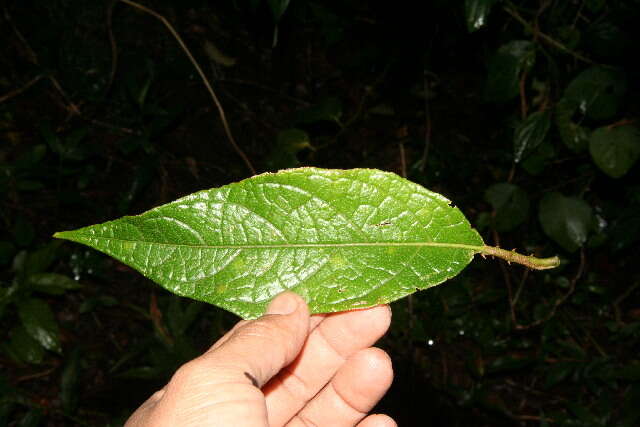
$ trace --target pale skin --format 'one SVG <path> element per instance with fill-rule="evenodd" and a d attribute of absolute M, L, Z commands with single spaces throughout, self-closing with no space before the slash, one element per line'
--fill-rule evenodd
<path fill-rule="evenodd" d="M 239 322 L 204 354 L 179 368 L 165 387 L 157 392 L 138 408 L 126 423 L 126 427 L 199 426 L 271 426 L 326 426 L 391 427 L 397 424 L 389 417 L 381 414 L 367 415 L 392 384 L 393 373 L 390 358 L 385 352 L 372 346 L 388 329 L 391 317 L 390 308 L 386 305 L 328 315 L 310 315 L 305 302 L 294 293 L 284 292 L 273 300 L 264 316 L 256 320 Z"/>

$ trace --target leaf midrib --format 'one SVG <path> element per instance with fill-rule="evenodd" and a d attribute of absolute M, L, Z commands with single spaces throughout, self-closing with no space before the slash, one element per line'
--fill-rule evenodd
<path fill-rule="evenodd" d="M 307 248 L 338 248 L 361 247 L 433 247 L 472 250 L 480 253 L 484 246 L 479 246 L 455 243 L 439 242 L 360 242 L 338 243 L 292 243 L 270 244 L 235 244 L 213 245 L 201 245 L 178 243 L 155 242 L 151 241 L 126 239 L 81 234 L 77 234 L 69 237 L 65 236 L 66 232 L 54 233 L 54 237 L 77 241 L 80 238 L 123 242 L 152 244 L 161 246 L 176 247 L 184 247 L 206 249 L 284 249 Z"/>

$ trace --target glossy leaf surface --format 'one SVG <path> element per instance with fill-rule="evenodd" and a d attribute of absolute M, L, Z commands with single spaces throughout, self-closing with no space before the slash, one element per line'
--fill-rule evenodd
<path fill-rule="evenodd" d="M 23 326 L 17 326 L 12 329 L 10 333 L 10 338 L 7 342 L 3 343 L 3 348 L 11 357 L 20 362 L 38 364 L 42 362 L 45 351 L 43 347 L 27 332 Z"/>
<path fill-rule="evenodd" d="M 516 97 L 519 93 L 519 81 L 521 72 L 532 67 L 535 61 L 535 48 L 534 44 L 526 40 L 513 40 L 499 48 L 489 61 L 488 66 L 487 78 L 484 89 L 484 96 L 485 100 L 495 103 L 504 103 Z"/>
<path fill-rule="evenodd" d="M 217 305 L 246 318 L 260 316 L 273 296 L 287 289 L 297 292 L 307 301 L 313 313 L 332 312 L 367 307 L 391 301 L 440 283 L 458 274 L 483 246 L 483 241 L 458 209 L 442 196 L 391 173 L 368 169 L 334 170 L 301 168 L 259 175 L 234 184 L 196 193 L 138 215 L 72 231 L 57 233 L 56 237 L 87 244 L 126 263 L 174 293 Z"/>
<path fill-rule="evenodd" d="M 570 83 L 565 92 L 564 98 L 570 101 L 573 105 L 577 106 L 581 114 L 585 115 L 595 120 L 604 120 L 612 118 L 615 115 L 619 108 L 626 89 L 626 76 L 621 72 L 617 70 L 598 66 L 594 66 L 582 72 Z"/>
<path fill-rule="evenodd" d="M 46 302 L 37 298 L 30 298 L 18 302 L 18 313 L 24 328 L 29 335 L 45 348 L 58 353 L 62 352 L 59 334 L 59 328 L 52 310 Z"/>
<path fill-rule="evenodd" d="M 33 289 L 37 291 L 53 295 L 60 295 L 69 290 L 79 289 L 81 287 L 79 283 L 67 276 L 55 273 L 37 273 L 30 276 L 28 280 Z"/>
<path fill-rule="evenodd" d="M 498 0 L 465 0 L 465 15 L 468 31 L 471 32 L 478 30 L 486 25 L 488 17 L 492 8 L 497 1 Z"/>
<path fill-rule="evenodd" d="M 511 231 L 527 219 L 530 203 L 526 192 L 520 187 L 510 183 L 505 182 L 492 185 L 485 193 L 485 200 L 491 204 L 495 212 L 494 221 L 495 230 L 502 232 Z"/>
<path fill-rule="evenodd" d="M 551 122 L 550 115 L 546 112 L 535 112 L 525 119 L 516 129 L 514 135 L 514 161 L 518 163 L 528 155 L 536 148 L 544 142 L 550 128 Z"/>
<path fill-rule="evenodd" d="M 289 6 L 290 0 L 268 0 L 268 3 L 271 9 L 273 16 L 275 22 L 278 23 L 285 12 Z"/>
<path fill-rule="evenodd" d="M 592 209 L 587 203 L 580 199 L 573 197 L 567 197 L 557 192 L 553 192 L 548 194 L 541 200 L 539 208 L 539 219 L 545 233 L 557 243 L 568 251 L 573 252 L 582 246 L 587 240 L 588 235 L 592 228 L 594 219 Z"/>
<path fill-rule="evenodd" d="M 608 175 L 614 178 L 620 178 L 630 170 L 640 157 L 640 129 L 631 125 L 624 125 L 611 128 L 603 127 L 595 130 L 590 137 L 589 150 L 595 164 L 604 172 Z"/>
<path fill-rule="evenodd" d="M 581 125 L 573 121 L 573 117 L 579 106 L 574 100 L 563 98 L 558 103 L 556 107 L 555 117 L 555 121 L 560 137 L 565 145 L 574 152 L 581 152 L 587 149 L 588 143 L 588 129 Z"/>

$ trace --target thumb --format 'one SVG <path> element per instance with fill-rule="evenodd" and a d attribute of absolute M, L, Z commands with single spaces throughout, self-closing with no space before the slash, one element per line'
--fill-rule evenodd
<path fill-rule="evenodd" d="M 255 387 L 260 388 L 284 367 L 293 361 L 300 351 L 308 334 L 309 326 L 309 311 L 302 298 L 291 292 L 285 292 L 274 299 L 268 307 L 265 315 L 256 320 L 241 322 L 206 353 L 179 368 L 165 388 L 155 394 L 137 410 L 127 422 L 127 426 L 151 425 L 156 426 L 187 426 L 224 425 L 231 425 L 234 420 L 242 419 L 247 426 L 264 425 L 267 416 L 263 393 Z"/>
<path fill-rule="evenodd" d="M 261 387 L 282 369 L 293 361 L 301 350 L 309 332 L 309 310 L 303 299 L 295 293 L 287 291 L 282 293 L 272 300 L 263 316 L 258 319 L 241 323 L 209 351 L 202 356 L 203 362 L 216 366 L 226 367 L 232 376 L 241 375 L 244 381 L 250 381 L 255 387 Z"/>

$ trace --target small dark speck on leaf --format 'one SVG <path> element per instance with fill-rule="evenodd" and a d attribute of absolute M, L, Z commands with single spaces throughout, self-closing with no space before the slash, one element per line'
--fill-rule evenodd
<path fill-rule="evenodd" d="M 246 372 L 244 372 L 244 374 L 251 382 L 253 386 L 258 387 L 259 387 L 259 385 L 257 381 L 250 373 Z"/>

